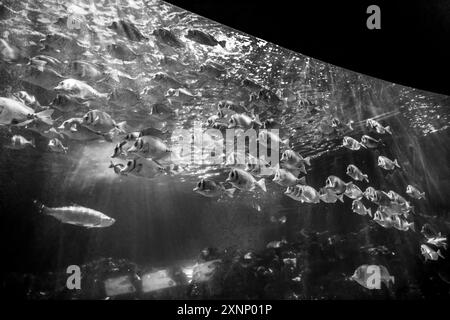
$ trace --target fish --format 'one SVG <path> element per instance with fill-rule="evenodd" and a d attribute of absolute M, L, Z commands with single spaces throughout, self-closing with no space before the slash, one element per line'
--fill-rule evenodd
<path fill-rule="evenodd" d="M 343 195 L 344 194 L 337 195 L 333 190 L 325 188 L 320 188 L 319 191 L 319 199 L 326 203 L 334 203 L 338 200 L 343 203 L 344 202 Z"/>
<path fill-rule="evenodd" d="M 22 81 L 39 87 L 48 90 L 53 90 L 55 86 L 66 78 L 58 72 L 50 67 L 45 66 L 43 67 L 37 67 L 30 64 L 23 72 L 21 79 Z"/>
<path fill-rule="evenodd" d="M 196 95 L 185 89 L 181 88 L 176 89 L 172 88 L 171 88 L 169 89 L 168 89 L 165 95 L 165 96 L 169 101 L 172 104 L 174 102 L 182 104 L 190 102 L 196 98 L 201 97 L 201 94 Z"/>
<path fill-rule="evenodd" d="M 289 171 L 281 168 L 278 165 L 275 170 L 275 175 L 273 179 L 274 182 L 280 185 L 285 187 L 300 184 L 306 184 L 306 180 L 305 177 L 299 178 Z"/>
<path fill-rule="evenodd" d="M 29 60 L 23 53 L 19 48 L 9 43 L 5 40 L 4 39 L 0 39 L 0 61 L 3 61 L 9 63 L 25 63 L 29 62 Z"/>
<path fill-rule="evenodd" d="M 391 199 L 386 192 L 374 189 L 373 187 L 367 187 L 365 191 L 364 190 L 364 195 L 366 198 L 374 203 L 381 205 L 390 205 L 392 201 Z"/>
<path fill-rule="evenodd" d="M 420 247 L 421 253 L 425 259 L 426 262 L 428 260 L 433 261 L 437 261 L 439 258 L 440 256 L 443 260 L 444 259 L 446 258 L 444 257 L 439 249 L 436 251 L 431 248 L 427 245 L 422 243 Z"/>
<path fill-rule="evenodd" d="M 56 138 L 61 139 L 65 138 L 64 137 L 64 135 L 60 133 L 53 127 L 49 128 L 49 129 L 42 132 L 37 131 L 44 137 L 50 139 Z"/>
<path fill-rule="evenodd" d="M 218 110 L 227 109 L 228 109 L 234 112 L 235 113 L 248 113 L 249 111 L 243 104 L 239 104 L 233 101 L 229 100 L 220 100 L 217 104 L 217 106 Z"/>
<path fill-rule="evenodd" d="M 420 190 L 415 187 L 411 185 L 408 185 L 406 189 L 406 193 L 411 197 L 417 199 L 425 199 L 425 192 L 420 192 Z"/>
<path fill-rule="evenodd" d="M 141 56 L 136 53 L 132 49 L 127 46 L 122 45 L 118 44 L 108 44 L 106 47 L 107 52 L 113 57 L 120 60 L 125 61 L 132 61 Z"/>
<path fill-rule="evenodd" d="M 41 121 L 46 124 L 53 125 L 53 121 L 51 117 L 53 110 L 46 110 L 36 113 L 33 109 L 14 99 L 0 97 L 0 125 L 13 125 L 24 126 L 34 121 Z"/>
<path fill-rule="evenodd" d="M 298 185 L 294 186 L 290 186 L 286 188 L 285 194 L 289 196 L 293 199 L 297 201 L 309 203 L 319 203 L 320 201 L 320 196 L 316 189 L 310 186 L 306 185 Z"/>
<path fill-rule="evenodd" d="M 103 133 L 107 133 L 116 128 L 120 133 L 126 133 L 126 122 L 116 123 L 108 113 L 96 109 L 87 112 L 83 117 L 83 121 L 82 124 L 93 131 Z"/>
<path fill-rule="evenodd" d="M 381 145 L 385 145 L 384 144 L 381 139 L 379 139 L 377 140 L 367 135 L 363 135 L 361 138 L 361 143 L 364 147 L 373 149 L 377 148 Z"/>
<path fill-rule="evenodd" d="M 429 238 L 427 238 L 427 244 L 430 244 L 439 248 L 444 248 L 444 250 L 447 250 L 447 238 L 443 236 L 439 235 L 438 236 Z"/>
<path fill-rule="evenodd" d="M 207 179 L 201 179 L 197 184 L 197 186 L 192 190 L 206 197 L 220 197 L 223 195 L 225 195 L 231 198 L 233 198 L 233 196 L 236 190 L 236 188 L 230 188 L 226 189 L 221 183 L 216 183 L 215 181 Z"/>
<path fill-rule="evenodd" d="M 368 216 L 372 217 L 372 213 L 370 208 L 366 208 L 360 199 L 354 199 L 352 203 L 352 210 L 353 212 L 363 216 L 366 215 L 370 215 Z"/>
<path fill-rule="evenodd" d="M 227 74 L 227 70 L 223 66 L 216 64 L 209 63 L 205 63 L 199 66 L 198 73 L 205 75 L 212 78 L 219 78 L 222 76 Z"/>
<path fill-rule="evenodd" d="M 5 146 L 6 147 L 10 149 L 19 150 L 25 149 L 26 147 L 30 146 L 34 148 L 36 147 L 34 139 L 28 140 L 22 136 L 18 135 L 13 135 L 15 136 L 12 136 L 10 144 Z"/>
<path fill-rule="evenodd" d="M 343 141 L 342 145 L 347 148 L 354 151 L 358 150 L 362 147 L 367 148 L 367 147 L 353 138 L 348 136 L 343 137 Z"/>
<path fill-rule="evenodd" d="M 132 107 L 140 103 L 141 101 L 140 95 L 134 91 L 130 89 L 126 88 L 115 88 L 111 93 L 109 96 L 109 102 L 119 107 L 128 106 Z"/>
<path fill-rule="evenodd" d="M 168 89 L 170 88 L 174 89 L 178 89 L 186 86 L 179 81 L 165 73 L 161 72 L 159 72 L 153 75 L 153 81 L 157 82 L 159 85 L 164 86 Z"/>
<path fill-rule="evenodd" d="M 238 128 L 249 129 L 253 127 L 254 125 L 261 126 L 262 126 L 261 121 L 260 123 L 258 115 L 252 118 L 248 116 L 245 114 L 233 114 L 230 118 L 228 127 L 229 129 L 234 128 Z"/>
<path fill-rule="evenodd" d="M 57 50 L 63 53 L 68 53 L 73 56 L 79 56 L 83 54 L 87 49 L 87 47 L 82 46 L 77 40 L 73 39 L 69 36 L 59 33 L 57 34 L 48 34 L 43 40 L 42 38 L 40 42 L 42 45 L 52 49 Z"/>
<path fill-rule="evenodd" d="M 62 143 L 58 138 L 54 138 L 50 140 L 48 144 L 49 149 L 53 152 L 60 153 L 64 153 L 64 154 L 68 152 L 68 147 L 65 147 Z"/>
<path fill-rule="evenodd" d="M 304 166 L 311 166 L 311 158 L 309 157 L 305 157 L 305 158 L 298 153 L 292 150 L 288 149 L 282 153 L 282 156 L 280 160 L 288 169 L 297 169 L 305 174 L 307 174 L 306 167 Z"/>
<path fill-rule="evenodd" d="M 228 182 L 238 189 L 248 191 L 253 191 L 257 187 L 258 187 L 265 192 L 267 191 L 265 183 L 265 179 L 263 178 L 257 181 L 251 174 L 241 169 L 234 168 L 230 172 L 225 182 Z"/>
<path fill-rule="evenodd" d="M 331 119 L 331 127 L 336 130 L 343 130 L 348 129 L 351 131 L 353 131 L 354 130 L 352 126 L 354 122 L 353 120 L 349 120 L 347 124 L 342 123 L 338 118 L 335 118 Z"/>
<path fill-rule="evenodd" d="M 373 220 L 378 224 L 384 228 L 391 228 L 394 226 L 394 222 L 391 217 L 383 215 L 383 214 L 381 211 L 377 210 L 374 215 L 374 216 Z"/>
<path fill-rule="evenodd" d="M 112 218 L 99 211 L 81 206 L 77 205 L 58 207 L 48 207 L 35 201 L 38 206 L 38 211 L 44 214 L 51 216 L 64 223 L 88 228 L 100 228 L 109 227 L 115 223 L 115 219 Z"/>
<path fill-rule="evenodd" d="M 130 41 L 134 41 L 139 42 L 143 40 L 148 40 L 148 38 L 144 36 L 134 24 L 129 21 L 119 20 L 117 21 L 113 21 L 107 28 L 116 32 L 119 36 L 124 36 L 130 40 Z"/>
<path fill-rule="evenodd" d="M 75 79 L 65 79 L 57 84 L 54 88 L 54 91 L 58 93 L 65 94 L 69 96 L 77 99 L 86 100 L 94 100 L 96 99 L 107 100 L 109 95 L 106 93 L 101 93 L 96 90 L 85 82 Z"/>
<path fill-rule="evenodd" d="M 70 118 L 62 123 L 58 128 L 60 132 L 66 136 L 70 139 L 80 141 L 86 141 L 99 140 L 103 139 L 110 142 L 112 141 L 112 137 L 111 133 L 103 133 L 94 131 L 88 128 L 83 125 L 83 118 Z"/>
<path fill-rule="evenodd" d="M 104 74 L 103 70 L 101 70 L 95 65 L 91 63 L 84 61 L 80 60 L 76 60 L 71 62 L 68 68 L 70 70 L 66 71 L 71 74 L 70 75 L 82 80 L 89 81 L 97 81 L 103 78 Z"/>
<path fill-rule="evenodd" d="M 393 222 L 393 227 L 401 231 L 406 231 L 410 230 L 415 231 L 415 226 L 414 222 L 409 222 L 403 219 L 399 216 L 397 215 L 392 218 Z"/>
<path fill-rule="evenodd" d="M 384 156 L 379 156 L 378 159 L 378 166 L 386 170 L 391 171 L 395 169 L 395 167 L 401 168 L 396 159 L 393 161 L 388 158 Z"/>
<path fill-rule="evenodd" d="M 183 42 L 171 31 L 169 29 L 163 28 L 158 28 L 154 30 L 153 30 L 152 34 L 156 39 L 159 42 L 174 48 L 183 48 L 184 46 Z"/>
<path fill-rule="evenodd" d="M 392 132 L 389 126 L 384 127 L 377 121 L 373 119 L 367 119 L 366 122 L 366 126 L 373 130 L 379 134 L 384 134 L 388 133 L 388 134 L 392 135 Z"/>
<path fill-rule="evenodd" d="M 356 282 L 365 288 L 370 290 L 377 289 L 381 289 L 381 282 L 388 288 L 395 283 L 395 277 L 391 276 L 388 270 L 385 266 L 381 265 L 361 265 L 356 269 L 354 273 L 349 279 Z"/>
<path fill-rule="evenodd" d="M 351 199 L 361 199 L 364 195 L 363 193 L 358 186 L 351 182 L 352 183 L 347 184 L 344 194 L 345 195 Z"/>
<path fill-rule="evenodd" d="M 214 46 L 219 45 L 224 48 L 226 47 L 226 42 L 225 40 L 219 41 L 213 36 L 207 33 L 197 29 L 189 29 L 186 34 L 185 37 L 190 40 L 194 41 L 200 44 L 210 46 Z"/>
<path fill-rule="evenodd" d="M 13 94 L 14 98 L 15 98 L 20 102 L 27 106 L 31 107 L 32 108 L 35 110 L 40 109 L 42 108 L 40 104 L 36 99 L 35 97 L 29 94 L 25 91 L 20 91 L 18 92 Z"/>
<path fill-rule="evenodd" d="M 123 146 L 127 144 L 129 142 L 126 140 L 124 140 L 120 142 L 115 145 L 113 153 L 111 156 L 111 158 L 116 158 L 127 159 L 128 157 L 128 153 L 124 150 Z"/>
<path fill-rule="evenodd" d="M 155 103 L 150 106 L 150 115 L 157 118 L 162 121 L 175 118 L 178 114 L 178 110 L 174 110 L 170 107 L 167 105 L 163 103 Z"/>
<path fill-rule="evenodd" d="M 171 151 L 169 147 L 160 139 L 156 137 L 150 136 L 143 136 L 136 139 L 134 143 L 127 151 L 129 153 L 134 153 L 142 157 L 146 158 L 150 158 L 154 160 L 158 160 L 167 157 L 171 155 Z"/>
<path fill-rule="evenodd" d="M 347 166 L 346 173 L 349 176 L 353 179 L 357 181 L 362 181 L 366 180 L 367 183 L 369 183 L 368 175 L 367 174 L 363 174 L 359 168 L 352 164 L 351 164 Z"/>
<path fill-rule="evenodd" d="M 127 174 L 123 173 L 123 169 L 125 168 L 125 165 L 121 163 L 114 164 L 111 160 L 109 168 L 113 168 L 114 172 L 119 175 L 125 175 Z"/>
<path fill-rule="evenodd" d="M 333 175 L 331 175 L 326 179 L 326 183 L 325 188 L 333 190 L 336 194 L 343 194 L 345 191 L 348 185 L 352 184 L 352 182 L 345 183 L 345 182 L 338 177 Z"/>
<path fill-rule="evenodd" d="M 169 56 L 164 56 L 159 59 L 159 62 L 160 66 L 164 68 L 164 69 L 174 73 L 179 72 L 186 70 L 189 66 L 190 65 L 181 61 L 175 57 Z"/>
<path fill-rule="evenodd" d="M 86 109 L 89 108 L 89 102 L 67 95 L 63 94 L 57 94 L 57 96 L 53 99 L 49 105 L 50 107 L 55 109 L 61 112 L 72 112 L 81 111 Z"/>
<path fill-rule="evenodd" d="M 166 137 L 170 133 L 167 131 L 162 131 L 158 129 L 152 127 L 148 127 L 148 128 L 143 129 L 140 131 L 135 131 L 127 133 L 124 137 L 124 140 L 129 141 L 134 141 L 138 138 L 145 136 L 153 136 L 162 139 Z"/>
<path fill-rule="evenodd" d="M 138 158 L 128 160 L 126 165 L 120 172 L 120 174 L 131 175 L 138 177 L 142 177 L 144 178 L 151 179 L 159 176 L 165 174 L 165 169 L 160 164 L 156 162 L 151 159 Z"/>
<path fill-rule="evenodd" d="M 256 102 L 265 106 L 277 105 L 281 102 L 283 101 L 276 93 L 270 90 L 265 88 L 261 88 L 257 93 L 252 93 L 250 96 L 249 101 L 252 102 Z"/>

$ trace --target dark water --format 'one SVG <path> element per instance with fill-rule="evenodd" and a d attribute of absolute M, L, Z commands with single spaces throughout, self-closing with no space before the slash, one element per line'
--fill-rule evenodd
<path fill-rule="evenodd" d="M 17 46 L 27 58 L 41 53 L 39 41 L 48 34 L 62 33 L 84 43 L 87 52 L 75 56 L 68 50 L 44 53 L 62 60 L 58 72 L 67 77 L 74 77 L 69 65 L 72 60 L 86 60 L 106 70 L 117 69 L 136 79 L 131 83 L 83 79 L 102 93 L 123 87 L 141 94 L 139 105 L 107 105 L 103 108 L 118 121 L 124 121 L 139 129 L 150 126 L 169 129 L 189 128 L 197 121 L 204 123 L 208 117 L 216 113 L 218 100 L 229 99 L 247 104 L 252 89 L 241 85 L 242 78 L 251 79 L 288 100 L 282 107 L 268 106 L 259 109 L 261 121 L 272 118 L 281 124 L 281 136 L 290 139 L 292 149 L 313 159 L 308 169 L 307 184 L 319 189 L 330 174 L 349 180 L 345 173 L 347 165 L 353 163 L 370 177 L 370 186 L 385 191 L 393 190 L 404 196 L 407 184 L 419 186 L 426 194 L 426 200 L 411 199 L 416 232 L 383 228 L 369 218 L 352 213 L 350 199 L 332 204 L 301 204 L 284 195 L 284 188 L 267 180 L 267 193 L 238 192 L 234 199 L 209 199 L 191 191 L 201 177 L 216 175 L 217 180 L 224 181 L 229 169 L 191 166 L 179 174 L 149 180 L 117 175 L 108 167 L 114 144 L 105 141 L 83 142 L 64 140 L 69 149 L 68 155 L 47 152 L 47 139 L 28 129 L 1 127 L 0 176 L 0 213 L 2 265 L 2 294 L 7 297 L 34 299 L 57 298 L 105 299 L 104 280 L 128 274 L 139 292 L 121 297 L 132 298 L 261 298 L 286 299 L 399 299 L 449 297 L 449 258 L 425 262 L 419 247 L 426 239 L 419 231 L 426 222 L 445 236 L 449 232 L 450 148 L 450 98 L 385 82 L 335 67 L 238 32 L 159 1 L 113 2 L 99 1 L 94 6 L 79 0 L 72 7 L 53 1 L 10 2 L 15 12 L 2 9 L 0 28 L 3 39 Z M 149 104 L 163 100 L 164 90 L 152 81 L 152 75 L 161 70 L 188 84 L 193 92 L 202 94 L 202 98 L 183 105 L 176 119 L 165 121 L 149 116 Z M 62 206 L 74 203 L 101 211 L 117 221 L 112 227 L 100 229 L 88 229 L 61 223 L 51 217 L 40 215 L 32 202 L 36 199 L 49 206 Z M 41 105 L 47 105 L 56 96 L 55 91 L 24 81 L 27 65 L 1 61 L 0 97 L 22 90 L 35 96 Z M 364 264 L 384 265 L 395 278 L 393 287 L 369 290 L 348 279 L 357 267 Z M 142 294 L 138 277 L 155 270 L 166 270 L 175 284 L 170 288 Z M 150 39 L 141 42 L 131 42 L 104 27 L 116 19 L 129 19 Z M 344 134 L 358 139 L 364 134 L 382 138 L 385 145 L 376 149 L 352 151 L 341 147 Z M 199 28 L 228 43 L 225 48 L 204 46 L 182 37 L 188 28 Z M 156 27 L 170 28 L 186 44 L 182 50 L 163 47 L 151 34 Z M 209 281 L 191 281 L 193 264 L 216 259 L 222 260 Z M 67 17 L 69 11 L 84 14 L 91 31 L 70 29 L 53 24 L 59 18 Z M 142 56 L 126 63 L 112 57 L 104 47 L 109 43 L 124 44 Z M 65 288 L 66 268 L 70 265 L 82 265 L 82 291 L 70 291 Z M 195 72 L 207 59 L 227 68 L 227 75 L 219 80 Z M 36 139 L 36 149 L 12 150 L 5 147 L 13 133 Z M 393 130 L 393 136 L 369 133 L 364 120 L 373 117 Z M 402 167 L 389 174 L 377 166 L 378 154 L 398 161 Z M 158 62 L 163 55 L 172 55 L 186 64 L 185 68 L 176 72 Z M 352 119 L 354 130 L 335 131 L 330 128 L 333 117 L 345 123 Z M 57 124 L 78 114 L 54 112 Z M 282 241 L 281 248 L 266 248 L 270 241 Z M 296 258 L 296 265 L 289 264 L 285 258 Z M 250 259 L 243 258 L 249 251 L 255 255 Z M 364 201 L 374 212 L 377 206 Z M 358 183 L 362 190 L 369 185 Z"/>

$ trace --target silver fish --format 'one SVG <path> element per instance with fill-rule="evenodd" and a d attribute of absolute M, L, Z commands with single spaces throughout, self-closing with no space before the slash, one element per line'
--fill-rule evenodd
<path fill-rule="evenodd" d="M 359 168 L 352 164 L 351 164 L 347 166 L 346 173 L 349 176 L 353 179 L 357 181 L 361 181 L 366 180 L 367 183 L 369 183 L 368 176 L 367 174 L 363 174 Z"/>
<path fill-rule="evenodd" d="M 392 132 L 389 126 L 383 127 L 380 123 L 373 119 L 367 119 L 366 122 L 366 126 L 370 128 L 380 134 L 384 134 L 387 133 L 391 135 L 392 135 Z"/>
<path fill-rule="evenodd" d="M 68 151 L 68 147 L 65 147 L 59 139 L 55 138 L 54 138 L 50 140 L 48 144 L 49 149 L 53 152 L 60 153 L 67 153 Z"/>
<path fill-rule="evenodd" d="M 326 203 L 334 203 L 338 200 L 342 202 L 343 203 L 344 202 L 343 195 L 344 194 L 337 195 L 332 189 L 322 188 L 319 191 L 319 199 Z"/>
<path fill-rule="evenodd" d="M 46 215 L 52 216 L 63 223 L 71 224 L 88 228 L 99 228 L 108 227 L 115 223 L 115 219 L 112 218 L 98 211 L 88 208 L 77 205 L 61 207 L 57 207 L 53 208 L 40 204 L 39 206 L 39 210 Z"/>
<path fill-rule="evenodd" d="M 233 197 L 234 193 L 237 190 L 234 188 L 230 188 L 226 189 L 223 185 L 215 182 L 216 181 L 205 179 L 201 179 L 197 184 L 197 186 L 192 190 L 195 192 L 207 197 L 219 197 L 223 195 L 225 195 L 231 198 Z"/>
<path fill-rule="evenodd" d="M 353 212 L 363 216 L 366 215 L 370 215 L 368 216 L 372 217 L 372 213 L 370 208 L 366 208 L 361 201 L 362 200 L 356 199 L 352 201 L 352 210 Z"/>
<path fill-rule="evenodd" d="M 395 167 L 401 168 L 396 159 L 393 161 L 388 158 L 384 156 L 379 156 L 378 159 L 378 166 L 386 170 L 388 170 L 390 171 L 395 169 Z"/>
<path fill-rule="evenodd" d="M 411 185 L 408 185 L 406 189 L 406 193 L 411 197 L 417 199 L 425 199 L 425 192 L 420 192 L 420 190 L 415 187 Z"/>
<path fill-rule="evenodd" d="M 367 135 L 363 135 L 361 138 L 361 143 L 364 147 L 374 149 L 374 148 L 378 148 L 380 145 L 384 145 L 384 144 L 381 139 L 377 140 Z"/>
<path fill-rule="evenodd" d="M 362 147 L 366 148 L 367 147 L 353 138 L 348 136 L 345 136 L 343 139 L 343 143 L 342 145 L 347 148 L 354 151 L 358 150 Z"/>
<path fill-rule="evenodd" d="M 253 191 L 255 188 L 257 186 L 265 192 L 267 191 L 265 183 L 265 179 L 263 178 L 258 181 L 249 173 L 243 170 L 235 168 L 231 170 L 227 179 L 226 178 L 226 182 L 229 182 L 235 187 L 242 190 Z"/>

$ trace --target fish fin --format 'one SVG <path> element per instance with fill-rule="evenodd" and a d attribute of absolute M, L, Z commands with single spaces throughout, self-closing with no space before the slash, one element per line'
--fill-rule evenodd
<path fill-rule="evenodd" d="M 73 132 L 77 132 L 78 131 L 76 127 L 76 125 L 72 125 L 70 128 L 70 131 Z"/>
<path fill-rule="evenodd" d="M 366 174 L 364 174 L 363 177 L 363 179 L 367 181 L 368 184 L 369 182 L 368 175 Z"/>
<path fill-rule="evenodd" d="M 31 145 L 34 149 L 35 147 L 36 149 L 35 138 L 31 138 L 30 143 L 31 141 Z"/>
<path fill-rule="evenodd" d="M 372 218 L 373 216 L 371 208 L 368 208 L 366 211 L 368 215 Z"/>
<path fill-rule="evenodd" d="M 296 183 L 304 185 L 306 185 L 306 177 L 304 176 L 302 177 L 301 178 L 297 179 Z"/>
<path fill-rule="evenodd" d="M 347 126 L 352 132 L 354 130 L 352 126 L 352 124 L 355 122 L 353 120 L 349 120 L 348 124 L 347 122 Z"/>
<path fill-rule="evenodd" d="M 305 158 L 304 159 L 305 163 L 309 166 L 311 166 L 311 162 L 309 161 L 311 161 L 311 157 L 307 157 Z"/>
<path fill-rule="evenodd" d="M 41 120 L 43 122 L 49 125 L 53 125 L 53 119 L 51 119 L 51 115 L 53 114 L 54 110 L 52 109 L 49 109 L 36 113 L 37 118 Z"/>
<path fill-rule="evenodd" d="M 226 41 L 224 40 L 220 41 L 218 41 L 218 43 L 222 48 L 226 48 Z"/>
<path fill-rule="evenodd" d="M 415 232 L 416 231 L 415 228 L 415 223 L 413 222 L 408 225 L 409 229 L 410 229 Z"/>
<path fill-rule="evenodd" d="M 289 138 L 285 139 L 280 142 L 285 145 L 289 146 L 290 140 Z"/>
<path fill-rule="evenodd" d="M 337 197 L 339 200 L 340 201 L 343 203 L 344 203 L 344 199 L 343 194 L 339 194 L 341 195 L 337 195 Z"/>
<path fill-rule="evenodd" d="M 398 167 L 399 168 L 401 168 L 399 164 L 398 163 L 397 159 L 394 160 L 394 165 Z"/>
<path fill-rule="evenodd" d="M 442 254 L 439 248 L 437 251 L 438 256 L 439 256 L 444 259 L 446 258 L 442 255 Z"/>
<path fill-rule="evenodd" d="M 225 189 L 225 191 L 224 191 L 227 196 L 231 198 L 235 197 L 234 196 L 234 194 L 236 190 L 236 188 L 228 188 L 230 189 Z"/>
<path fill-rule="evenodd" d="M 117 124 L 116 123 L 116 127 L 119 131 L 119 133 L 123 134 L 127 133 L 126 129 L 127 123 L 128 122 L 125 121 L 121 122 Z"/>
<path fill-rule="evenodd" d="M 255 183 L 265 192 L 267 191 L 265 183 L 265 179 L 263 178 Z"/>
<path fill-rule="evenodd" d="M 390 126 L 387 126 L 384 128 L 386 131 L 387 132 L 391 135 L 392 135 L 392 132 Z"/>
<path fill-rule="evenodd" d="M 111 142 L 112 142 L 113 135 L 112 132 L 108 132 L 110 133 L 102 133 L 100 134 L 106 141 Z"/>
<path fill-rule="evenodd" d="M 391 282 L 393 283 L 391 284 L 395 284 L 395 277 L 394 276 L 390 276 L 389 279 L 388 283 Z"/>
<path fill-rule="evenodd" d="M 365 147 L 363 148 L 367 149 L 367 145 L 366 147 L 362 142 L 359 142 L 360 146 Z"/>
<path fill-rule="evenodd" d="M 425 194 L 425 192 L 421 192 L 423 193 L 419 193 L 421 197 L 424 197 L 422 198 L 426 199 Z"/>
<path fill-rule="evenodd" d="M 299 171 L 302 173 L 307 174 L 307 172 L 305 166 L 303 166 L 299 168 Z"/>

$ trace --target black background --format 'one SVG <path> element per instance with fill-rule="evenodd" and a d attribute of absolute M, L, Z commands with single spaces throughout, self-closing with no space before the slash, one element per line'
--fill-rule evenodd
<path fill-rule="evenodd" d="M 345 68 L 392 82 L 430 91 L 450 95 L 450 86 L 448 82 L 450 67 L 450 1 L 446 0 L 370 0 L 280 0 L 268 2 L 255 0 L 231 0 L 227 1 L 197 0 L 168 0 L 168 2 L 231 27 L 317 59 Z M 366 12 L 368 5 L 377 4 L 381 10 L 381 30 L 369 30 L 366 26 L 366 21 L 369 16 Z"/>

